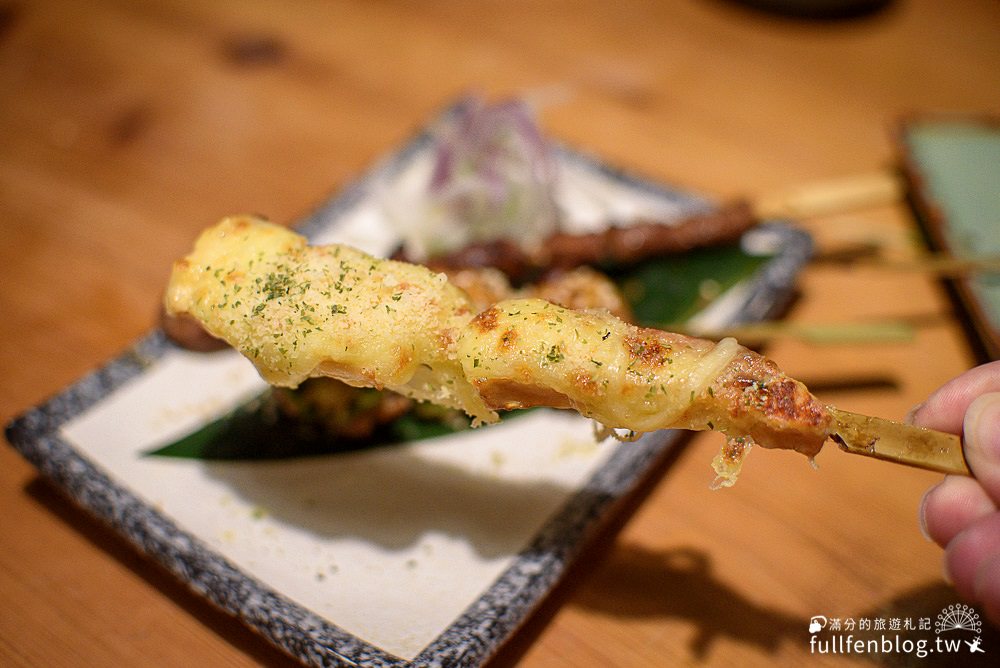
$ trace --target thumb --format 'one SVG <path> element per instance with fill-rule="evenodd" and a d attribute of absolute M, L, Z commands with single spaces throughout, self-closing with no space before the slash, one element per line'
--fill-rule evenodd
<path fill-rule="evenodd" d="M 965 414 L 963 427 L 965 455 L 971 470 L 986 492 L 996 504 L 1000 505 L 1000 391 L 981 395 L 972 402 Z"/>

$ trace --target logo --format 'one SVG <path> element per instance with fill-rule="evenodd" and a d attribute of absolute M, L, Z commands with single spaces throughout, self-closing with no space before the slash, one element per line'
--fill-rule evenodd
<path fill-rule="evenodd" d="M 935 630 L 937 634 L 958 630 L 981 633 L 982 623 L 978 614 L 971 606 L 960 604 L 954 604 L 946 607 L 939 614 L 935 623 Z"/>
<path fill-rule="evenodd" d="M 981 643 L 981 639 L 978 635 L 973 641 L 964 641 L 969 649 L 970 653 L 985 653 L 985 651 L 980 647 Z"/>
<path fill-rule="evenodd" d="M 967 645 L 969 653 L 986 653 L 981 647 L 981 634 L 982 622 L 977 612 L 970 606 L 963 604 L 954 604 L 946 607 L 939 614 L 935 623 L 935 631 L 938 635 L 955 631 L 967 631 L 977 634 L 973 640 L 962 640 Z"/>
<path fill-rule="evenodd" d="M 828 618 L 822 615 L 816 615 L 811 618 L 808 629 L 810 634 L 815 634 L 827 626 L 828 622 Z"/>
<path fill-rule="evenodd" d="M 968 605 L 956 603 L 942 609 L 935 617 L 842 617 L 819 614 L 811 617 L 808 626 L 810 652 L 814 654 L 845 654 L 862 655 L 895 654 L 923 658 L 933 655 L 987 654 L 982 645 L 982 621 L 975 609 Z"/>

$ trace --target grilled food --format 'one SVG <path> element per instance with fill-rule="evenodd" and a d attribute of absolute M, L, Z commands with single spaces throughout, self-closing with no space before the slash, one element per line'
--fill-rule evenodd
<path fill-rule="evenodd" d="M 604 310 L 573 310 L 536 297 L 504 299 L 485 309 L 477 308 L 464 291 L 427 267 L 373 257 L 344 245 L 309 246 L 303 236 L 253 217 L 232 217 L 201 234 L 192 253 L 175 264 L 164 301 L 168 314 L 192 316 L 211 334 L 229 343 L 253 362 L 265 380 L 274 385 L 293 387 L 310 377 L 329 376 L 355 386 L 385 388 L 413 398 L 463 410 L 478 424 L 496 422 L 498 410 L 538 406 L 573 409 L 610 429 L 638 433 L 667 428 L 720 430 L 730 438 L 715 466 L 723 485 L 732 480 L 749 445 L 797 450 L 811 458 L 817 454 L 829 434 L 831 415 L 800 383 L 784 375 L 773 362 L 727 338 L 718 343 L 629 324 Z"/>

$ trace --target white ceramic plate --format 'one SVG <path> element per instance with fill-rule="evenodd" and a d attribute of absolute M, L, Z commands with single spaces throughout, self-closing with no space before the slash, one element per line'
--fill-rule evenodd
<path fill-rule="evenodd" d="M 231 351 L 203 355 L 178 349 L 156 330 L 114 360 L 13 421 L 6 429 L 9 441 L 49 479 L 189 585 L 294 656 L 311 665 L 475 665 L 489 658 L 553 587 L 596 530 L 610 520 L 645 476 L 662 470 L 683 440 L 679 432 L 659 432 L 631 444 L 595 443 L 589 421 L 567 412 L 539 410 L 497 426 L 416 442 L 311 457 L 262 461 L 207 461 L 149 456 L 149 452 L 200 427 L 260 394 L 265 386 L 247 361 Z M 645 214 L 669 219 L 713 207 L 709 200 L 625 174 L 581 153 L 560 146 L 559 202 L 572 226 L 588 230 L 603 220 Z M 396 189 L 409 188 L 428 164 L 431 138 L 424 132 L 321 207 L 299 228 L 315 241 L 351 243 L 373 253 L 388 254 L 399 241 L 379 204 Z M 770 224 L 750 232 L 752 243 L 767 245 L 771 257 L 755 274 L 718 299 L 699 317 L 715 324 L 760 320 L 784 301 L 811 248 L 808 236 L 783 224 Z"/>

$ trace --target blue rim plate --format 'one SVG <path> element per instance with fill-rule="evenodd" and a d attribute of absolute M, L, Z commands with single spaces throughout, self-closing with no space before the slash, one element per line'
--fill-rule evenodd
<path fill-rule="evenodd" d="M 682 432 L 662 431 L 628 444 L 582 445 L 577 415 L 518 419 L 521 431 L 476 430 L 460 437 L 299 462 L 246 463 L 150 461 L 147 427 L 160 435 L 193 429 L 260 389 L 260 380 L 240 366 L 245 360 L 217 362 L 179 349 L 156 329 L 100 368 L 10 422 L 5 433 L 12 446 L 75 501 L 199 593 L 307 665 L 429 666 L 478 665 L 491 657 L 535 609 L 597 532 L 622 514 L 627 499 L 672 459 L 685 439 Z M 716 325 L 760 321 L 783 305 L 812 249 L 809 235 L 783 222 L 770 222 L 746 233 L 754 244 L 766 243 L 770 258 L 722 299 L 713 317 Z M 429 152 L 431 137 L 425 130 L 321 205 L 297 228 L 312 239 L 365 236 L 375 201 L 391 182 Z M 637 197 L 676 217 L 713 208 L 713 201 L 619 170 L 581 151 L 559 146 L 560 168 L 590 184 L 603 183 L 610 198 Z M 133 414 L 160 400 L 173 406 L 186 388 L 174 386 L 171 373 L 211 376 L 226 400 L 186 415 L 158 408 L 154 427 L 139 425 Z M 381 527 L 369 533 L 358 518 L 376 512 Z M 463 451 L 478 462 L 464 469 Z M 392 236 L 379 229 L 374 236 L 384 241 Z M 302 492 L 297 498 L 283 486 Z"/>

